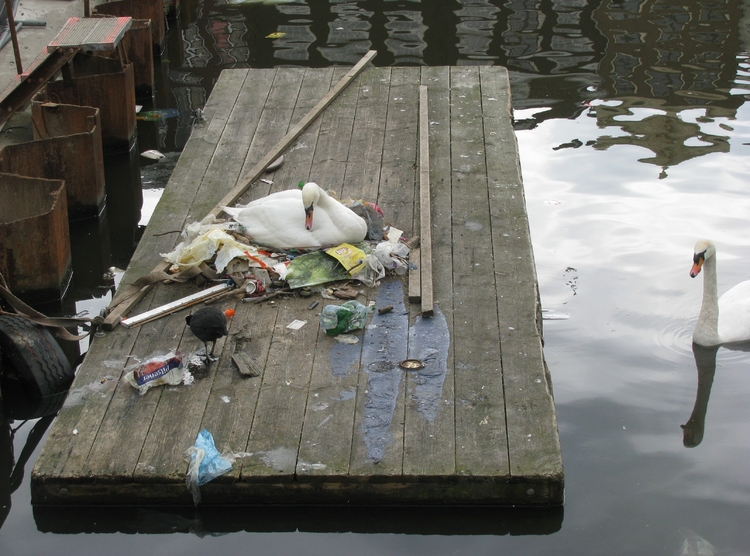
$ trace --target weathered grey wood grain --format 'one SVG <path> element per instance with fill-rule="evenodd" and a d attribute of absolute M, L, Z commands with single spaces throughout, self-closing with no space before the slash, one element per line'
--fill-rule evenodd
<path fill-rule="evenodd" d="M 319 326 L 317 320 L 310 319 L 300 330 L 292 330 L 286 327 L 294 320 L 302 320 L 308 301 L 299 297 L 281 302 L 262 382 L 259 396 L 246 451 L 254 454 L 243 461 L 242 481 L 256 481 L 267 476 L 270 480 L 286 482 L 294 480 L 300 441 Z"/>
<path fill-rule="evenodd" d="M 150 221 L 148 232 L 144 234 L 123 278 L 120 288 L 150 272 L 160 260 L 159 253 L 171 251 L 179 240 L 178 234 L 156 235 L 162 233 L 181 229 L 187 220 L 191 202 L 195 197 L 202 183 L 208 166 L 221 139 L 248 74 L 247 70 L 240 70 L 236 73 L 224 71 L 215 85 L 216 96 L 209 98 L 204 111 L 205 122 L 194 128 L 191 138 L 182 153 L 168 184 Z"/>
<path fill-rule="evenodd" d="M 134 473 L 160 398 L 163 392 L 163 388 L 155 388 L 142 395 L 122 379 L 115 390 L 88 457 L 81 470 L 81 476 L 112 482 L 131 481 Z M 165 353 L 178 347 L 184 331 L 184 320 L 180 323 L 176 314 L 171 317 L 148 323 L 140 327 L 136 341 L 130 354 L 122 354 L 122 357 L 135 356 L 126 363 L 131 366 L 139 360 L 144 360 L 157 353 Z M 153 300 L 155 305 L 160 305 L 193 287 L 183 284 L 176 284 L 169 288 L 157 288 Z"/>
<path fill-rule="evenodd" d="M 543 359 L 536 279 L 510 111 L 507 72 L 501 68 L 459 68 L 371 68 L 364 72 L 287 150 L 282 168 L 244 193 L 247 201 L 311 178 L 345 196 L 379 202 L 390 222 L 413 237 L 420 214 L 417 192 L 418 86 L 429 86 L 430 204 L 432 215 L 435 316 L 430 320 L 419 317 L 419 305 L 408 305 L 405 278 L 390 278 L 359 299 L 396 307 L 392 313 L 372 314 L 358 344 L 343 346 L 319 328 L 319 313 L 328 300 L 311 310 L 309 298 L 275 299 L 273 304 L 240 303 L 232 296 L 216 305 L 236 307 L 227 337 L 216 343 L 220 359 L 193 386 L 160 387 L 141 397 L 119 377 L 132 355 L 144 358 L 156 350 L 177 347 L 190 354 L 203 346 L 184 325 L 185 311 L 130 330 L 120 328 L 94 344 L 73 385 L 77 393 L 59 414 L 32 475 L 32 495 L 35 503 L 189 503 L 183 455 L 201 428 L 211 431 L 218 448 L 244 453 L 231 472 L 201 488 L 206 503 L 561 504 L 563 477 L 550 379 Z M 337 81 L 345 68 L 224 71 L 206 108 L 207 121 L 195 129 L 126 277 L 152 270 L 156 254 L 172 249 L 177 237 L 152 235 L 204 216 Z M 141 311 L 195 291 L 195 284 L 158 285 L 136 308 Z M 230 361 L 234 352 L 250 354 L 263 374 L 243 379 Z M 407 356 L 426 360 L 426 373 L 402 370 L 397 364 Z M 309 321 L 299 331 L 286 328 L 295 319 Z M 444 339 L 432 346 L 431 334 Z M 433 363 L 444 359 L 444 372 Z"/>
<path fill-rule="evenodd" d="M 266 105 L 262 109 L 258 126 L 255 133 L 251 138 L 250 146 L 245 155 L 240 176 L 245 175 L 268 151 L 268 147 L 283 138 L 289 127 L 294 124 L 292 118 L 297 101 L 305 71 L 303 68 L 293 68 L 288 71 L 268 70 L 263 71 L 272 72 L 273 82 Z M 286 188 L 279 184 L 273 190 L 271 185 L 257 181 L 240 196 L 239 203 L 244 204 L 250 201 L 267 195 L 273 191 Z M 286 162 L 280 171 L 286 171 Z"/>
<path fill-rule="evenodd" d="M 320 124 L 317 130 L 317 140 L 309 178 L 325 188 L 333 190 L 340 199 L 344 198 L 343 194 L 346 165 L 349 155 L 359 86 L 359 78 L 342 92 L 337 100 L 321 115 Z M 352 196 L 361 195 L 357 184 L 345 184 L 352 187 Z M 334 81 L 340 79 L 344 68 L 337 68 L 334 74 Z"/>
<path fill-rule="evenodd" d="M 510 119 L 510 94 L 505 69 L 499 71 L 481 73 L 483 95 L 482 102 L 486 140 L 493 243 L 495 260 L 504 264 L 496 264 L 498 313 L 503 354 L 503 364 L 509 444 L 510 468 L 512 476 L 548 476 L 551 482 L 561 482 L 562 464 L 551 384 L 542 352 L 541 321 L 535 267 L 519 164 L 500 164 L 503 153 L 518 151 Z"/>
<path fill-rule="evenodd" d="M 360 191 L 363 199 L 373 201 L 377 200 L 383 149 L 387 109 L 387 98 L 391 73 L 390 68 L 373 68 L 362 74 L 359 83 L 359 92 L 352 136 L 349 148 L 349 158 L 346 164 L 345 183 Z"/>
<path fill-rule="evenodd" d="M 297 188 L 299 182 L 314 181 L 318 178 L 311 175 L 311 168 L 319 135 L 319 131 L 323 121 L 323 114 L 309 124 L 307 128 L 290 147 L 283 166 L 274 178 L 274 183 L 271 187 L 271 191 L 276 191 Z M 336 82 L 333 68 L 328 68 L 324 70 L 306 70 L 302 77 L 299 94 L 290 123 L 294 124 L 305 116 L 315 105 L 320 98 L 325 96 Z M 321 183 L 321 187 L 326 187 L 325 183 Z"/>
<path fill-rule="evenodd" d="M 276 305 L 250 303 L 245 307 L 239 305 L 236 313 L 232 320 L 224 350 L 226 354 L 243 353 L 248 354 L 256 363 L 261 370 L 261 375 L 257 377 L 247 378 L 241 376 L 231 363 L 225 364 L 224 358 L 219 363 L 200 427 L 212 433 L 218 449 L 222 451 L 226 446 L 234 453 L 245 452 L 269 352 L 278 312 Z M 241 475 L 244 458 L 240 458 L 235 464 L 231 472 L 217 480 L 225 482 L 237 481 Z"/>
<path fill-rule="evenodd" d="M 451 129 L 453 268 L 454 294 L 454 333 L 456 412 L 456 457 L 457 473 L 461 475 L 498 476 L 508 475 L 507 438 L 502 376 L 502 360 L 497 319 L 494 314 L 497 302 L 492 286 L 495 278 L 494 265 L 503 263 L 493 259 L 481 112 L 476 109 L 481 103 L 478 68 L 451 68 Z"/>
<path fill-rule="evenodd" d="M 433 99 L 428 108 L 430 151 L 431 202 L 434 225 L 432 229 L 434 272 L 433 276 L 435 298 L 439 300 L 438 311 L 444 316 L 452 347 L 454 334 L 452 329 L 453 311 L 453 294 L 450 165 L 450 105 L 442 100 L 450 97 L 450 84 L 448 68 L 421 68 L 421 84 L 429 87 L 429 95 Z M 455 437 L 453 349 L 449 348 L 446 375 L 443 381 L 438 412 L 433 416 L 420 407 L 421 398 L 415 395 L 422 381 L 418 373 L 406 373 L 406 391 L 413 393 L 406 398 L 404 474 L 415 476 L 425 475 L 446 477 L 455 474 Z M 410 341 L 409 356 L 418 358 L 421 353 L 421 346 Z M 415 323 L 421 304 L 414 304 L 410 323 Z"/>

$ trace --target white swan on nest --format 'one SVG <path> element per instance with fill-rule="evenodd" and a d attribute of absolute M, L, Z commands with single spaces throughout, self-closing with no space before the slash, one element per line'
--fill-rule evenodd
<path fill-rule="evenodd" d="M 367 233 L 367 224 L 361 217 L 329 195 L 315 183 L 309 182 L 301 189 L 288 190 L 272 194 L 252 202 L 244 207 L 223 207 L 223 210 L 246 229 L 248 235 L 258 244 L 277 249 L 332 247 L 344 243 L 356 243 L 364 240 Z"/>
<path fill-rule="evenodd" d="M 716 249 L 713 243 L 707 240 L 701 240 L 696 243 L 690 275 L 695 278 L 704 269 L 703 299 L 700 312 L 693 336 L 693 342 L 700 345 L 709 346 L 750 340 L 750 281 L 741 282 L 726 292 L 718 299 L 716 260 Z"/>

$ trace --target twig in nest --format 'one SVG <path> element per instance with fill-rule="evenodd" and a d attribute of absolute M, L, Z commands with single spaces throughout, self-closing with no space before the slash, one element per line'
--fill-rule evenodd
<path fill-rule="evenodd" d="M 169 231 L 161 233 L 157 233 L 153 234 L 154 237 L 158 237 L 170 234 L 179 233 L 177 234 L 182 233 L 182 230 L 176 230 L 172 231 Z"/>

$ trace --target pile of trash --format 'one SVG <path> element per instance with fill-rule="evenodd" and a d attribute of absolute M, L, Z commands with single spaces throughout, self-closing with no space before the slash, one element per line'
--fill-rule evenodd
<path fill-rule="evenodd" d="M 188 225 L 182 233 L 183 239 L 172 252 L 160 254 L 171 265 L 170 272 L 177 273 L 196 267 L 200 268 L 204 280 L 231 280 L 247 299 L 265 299 L 270 295 L 297 291 L 305 297 L 311 287 L 347 280 L 355 280 L 374 288 L 389 270 L 403 276 L 408 269 L 408 256 L 410 247 L 400 230 L 385 223 L 381 209 L 372 203 L 356 201 L 346 205 L 364 219 L 368 226 L 368 231 L 364 241 L 352 244 L 346 243 L 319 250 L 300 249 L 282 250 L 267 249 L 253 242 L 241 223 L 231 220 L 221 220 L 212 215 Z M 336 295 L 338 288 L 333 291 L 335 297 L 347 299 L 347 288 L 341 288 L 341 295 Z"/>

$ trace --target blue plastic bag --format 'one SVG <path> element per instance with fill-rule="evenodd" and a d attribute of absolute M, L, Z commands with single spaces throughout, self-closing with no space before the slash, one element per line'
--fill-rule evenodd
<path fill-rule="evenodd" d="M 212 435 L 206 429 L 202 429 L 199 433 L 193 446 L 186 451 L 186 455 L 191 459 L 186 477 L 186 483 L 193 496 L 194 504 L 199 505 L 201 498 L 200 487 L 215 478 L 226 473 L 232 469 L 232 462 L 220 454 L 216 448 Z"/>

